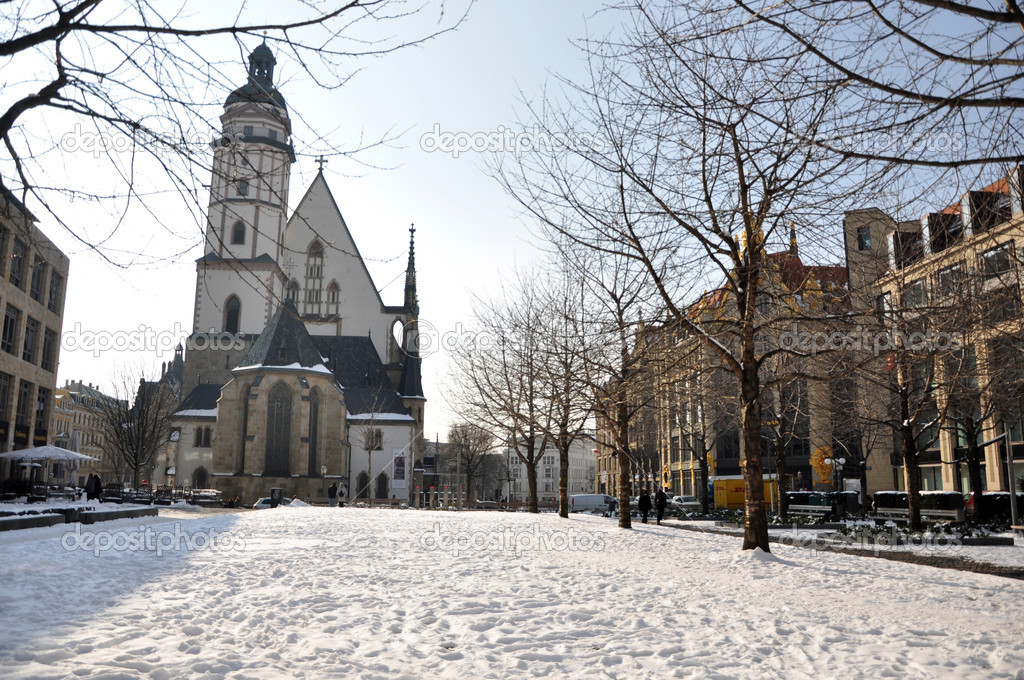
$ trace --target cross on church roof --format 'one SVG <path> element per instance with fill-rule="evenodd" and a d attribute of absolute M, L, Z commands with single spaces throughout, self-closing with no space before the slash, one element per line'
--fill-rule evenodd
<path fill-rule="evenodd" d="M 319 164 L 320 170 L 322 173 L 323 165 L 329 162 L 323 155 L 321 155 L 314 160 Z"/>

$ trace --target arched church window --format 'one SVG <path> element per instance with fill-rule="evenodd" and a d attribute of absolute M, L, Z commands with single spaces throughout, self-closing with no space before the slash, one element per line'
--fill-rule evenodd
<path fill-rule="evenodd" d="M 202 447 L 202 428 L 197 428 L 195 432 L 194 445 L 195 448 L 199 448 Z"/>
<path fill-rule="evenodd" d="M 328 313 L 330 314 L 339 315 L 340 299 L 340 288 L 337 282 L 332 280 L 327 289 Z"/>
<path fill-rule="evenodd" d="M 290 431 L 292 396 L 287 386 L 282 382 L 274 386 L 268 395 L 267 418 L 267 440 L 266 444 L 264 474 L 270 476 L 286 476 L 290 474 L 289 455 L 291 435 Z"/>
<path fill-rule="evenodd" d="M 293 280 L 289 283 L 286 296 L 288 300 L 289 300 L 295 304 L 298 304 L 299 291 L 299 286 L 298 282 Z"/>
<path fill-rule="evenodd" d="M 242 221 L 238 221 L 233 224 L 232 231 L 231 244 L 245 244 L 245 226 Z"/>
<path fill-rule="evenodd" d="M 203 431 L 203 447 L 208 449 L 211 445 L 211 429 L 207 427 Z"/>
<path fill-rule="evenodd" d="M 322 315 L 321 298 L 323 283 L 323 266 L 324 248 L 319 239 L 314 239 L 308 248 L 305 275 L 305 305 L 304 314 Z"/>
<path fill-rule="evenodd" d="M 240 302 L 237 296 L 232 295 L 227 300 L 225 304 L 224 321 L 224 331 L 228 333 L 235 333 L 239 332 L 240 313 Z"/>
<path fill-rule="evenodd" d="M 308 473 L 311 477 L 319 475 L 319 468 L 317 459 L 318 441 L 319 403 L 319 398 L 318 391 L 315 389 L 310 392 L 309 397 L 308 452 Z"/>
<path fill-rule="evenodd" d="M 377 476 L 376 483 L 376 493 L 375 497 L 379 499 L 383 499 L 388 497 L 388 476 L 382 472 Z"/>
<path fill-rule="evenodd" d="M 246 386 L 243 395 L 241 431 L 240 448 L 240 462 L 238 472 L 240 474 L 244 473 L 245 465 L 245 458 L 246 444 L 248 437 L 248 422 L 250 397 L 252 389 L 251 386 Z"/>
<path fill-rule="evenodd" d="M 356 498 L 369 498 L 369 476 L 365 471 L 359 473 L 357 480 L 357 489 Z"/>

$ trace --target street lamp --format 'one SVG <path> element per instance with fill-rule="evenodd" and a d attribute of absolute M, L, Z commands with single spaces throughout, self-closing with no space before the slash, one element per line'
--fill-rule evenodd
<path fill-rule="evenodd" d="M 832 465 L 832 470 L 834 487 L 833 498 L 833 516 L 838 516 L 839 511 L 845 516 L 846 505 L 844 496 L 842 506 L 839 505 L 839 500 L 840 484 L 842 477 L 842 469 L 846 462 L 844 457 L 839 458 L 825 459 L 826 463 Z"/>

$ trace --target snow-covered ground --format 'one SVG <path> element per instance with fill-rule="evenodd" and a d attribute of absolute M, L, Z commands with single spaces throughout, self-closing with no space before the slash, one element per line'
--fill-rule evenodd
<path fill-rule="evenodd" d="M 599 517 L 413 511 L 305 508 L 209 514 L 193 509 L 164 509 L 161 517 L 102 523 L 67 533 L 73 525 L 0 533 L 0 667 L 3 678 L 369 678 L 682 677 L 705 678 L 1024 678 L 1024 581 L 779 545 L 771 555 L 740 552 L 738 538 L 636 523 L 634 531 L 617 530 L 613 520 Z"/>

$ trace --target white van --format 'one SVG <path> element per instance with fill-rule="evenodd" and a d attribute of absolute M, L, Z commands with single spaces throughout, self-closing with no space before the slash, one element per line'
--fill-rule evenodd
<path fill-rule="evenodd" d="M 580 512 L 595 511 L 610 514 L 614 511 L 617 505 L 617 501 L 614 497 L 603 494 L 576 494 L 570 496 L 570 512 Z"/>

